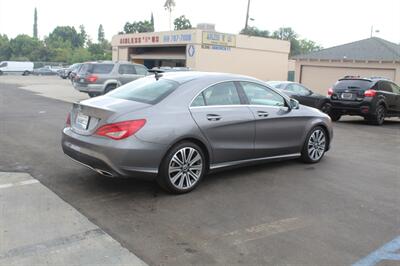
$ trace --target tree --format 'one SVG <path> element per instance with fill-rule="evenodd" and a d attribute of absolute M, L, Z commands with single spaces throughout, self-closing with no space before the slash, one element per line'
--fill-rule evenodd
<path fill-rule="evenodd" d="M 135 33 L 150 32 L 154 32 L 154 28 L 150 21 L 144 20 L 145 21 L 140 21 L 131 23 L 127 22 L 126 23 L 124 27 L 124 32 L 127 33 Z"/>
<path fill-rule="evenodd" d="M 105 40 L 105 36 L 104 29 L 102 25 L 103 24 L 100 24 L 98 30 L 98 35 L 97 39 L 99 43 L 103 43 Z"/>
<path fill-rule="evenodd" d="M 275 31 L 274 32 L 272 36 L 274 38 L 284 40 L 288 40 L 297 39 L 298 37 L 298 36 L 291 27 L 282 27 Z"/>
<path fill-rule="evenodd" d="M 252 36 L 263 37 L 267 38 L 270 37 L 270 32 L 267 30 L 261 30 L 256 27 L 247 27 L 247 29 L 242 29 L 240 33 L 241 34 Z"/>
<path fill-rule="evenodd" d="M 38 55 L 36 52 L 40 50 L 44 47 L 43 43 L 35 38 L 29 36 L 24 34 L 21 34 L 10 40 L 11 55 L 10 59 L 15 60 L 28 60 L 35 61 L 39 60 Z"/>
<path fill-rule="evenodd" d="M 178 30 L 191 29 L 192 27 L 192 26 L 189 19 L 188 19 L 183 15 L 174 20 L 174 30 Z"/>
<path fill-rule="evenodd" d="M 83 27 L 80 28 L 81 32 L 79 34 L 74 27 L 66 26 L 57 26 L 49 35 L 45 40 L 46 45 L 51 48 L 65 48 L 69 47 L 72 48 L 76 48 L 83 47 L 87 39 L 87 35 Z"/>
<path fill-rule="evenodd" d="M 86 43 L 88 39 L 88 36 L 85 29 L 84 25 L 80 25 L 79 27 L 80 31 L 79 36 L 80 42 L 82 45 L 78 47 L 83 47 Z"/>
<path fill-rule="evenodd" d="M 9 60 L 12 54 L 12 52 L 9 39 L 8 39 L 7 35 L 4 35 L 0 34 L 0 61 L 4 61 Z"/>
<path fill-rule="evenodd" d="M 304 54 L 316 51 L 323 49 L 320 45 L 318 45 L 313 41 L 305 39 L 301 39 L 299 42 L 300 50 L 300 54 Z"/>
<path fill-rule="evenodd" d="M 154 21 L 153 12 L 151 12 L 151 17 L 150 22 L 153 28 L 153 32 L 155 28 L 154 25 Z"/>
<path fill-rule="evenodd" d="M 177 5 L 176 4 L 174 0 L 166 0 L 166 2 L 164 4 L 164 9 L 168 11 L 169 13 L 169 19 L 170 31 L 171 29 L 171 20 L 172 12 L 173 8 Z"/>
<path fill-rule="evenodd" d="M 37 39 L 38 37 L 38 32 L 37 17 L 37 8 L 35 8 L 34 11 L 34 17 L 33 32 L 33 37 Z"/>

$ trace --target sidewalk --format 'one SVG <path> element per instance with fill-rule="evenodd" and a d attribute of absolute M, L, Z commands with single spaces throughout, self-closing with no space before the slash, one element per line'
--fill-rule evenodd
<path fill-rule="evenodd" d="M 0 172 L 0 266 L 25 265 L 134 265 L 147 265 L 115 240 L 90 221 L 71 206 L 65 202 L 35 179 L 28 174 L 22 173 L 8 173 Z"/>

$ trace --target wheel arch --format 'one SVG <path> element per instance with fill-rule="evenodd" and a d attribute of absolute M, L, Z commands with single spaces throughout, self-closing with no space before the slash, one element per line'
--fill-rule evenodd
<path fill-rule="evenodd" d="M 183 137 L 174 141 L 168 148 L 164 153 L 162 157 L 162 160 L 164 160 L 166 156 L 173 147 L 182 142 L 191 142 L 199 146 L 202 150 L 204 154 L 207 163 L 206 164 L 206 171 L 210 170 L 209 169 L 210 163 L 212 159 L 211 157 L 212 155 L 210 148 L 201 140 L 198 138 L 191 136 L 186 136 L 188 137 Z"/>

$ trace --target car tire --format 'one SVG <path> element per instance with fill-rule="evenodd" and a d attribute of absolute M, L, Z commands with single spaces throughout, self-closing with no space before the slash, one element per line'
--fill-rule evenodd
<path fill-rule="evenodd" d="M 111 85 L 107 85 L 104 91 L 104 95 L 105 94 L 113 90 L 117 87 L 115 84 L 109 84 Z"/>
<path fill-rule="evenodd" d="M 386 110 L 385 108 L 381 103 L 376 109 L 374 114 L 368 117 L 367 120 L 370 124 L 377 125 L 381 125 L 385 122 L 384 121 L 386 114 Z"/>
<path fill-rule="evenodd" d="M 0 76 L 3 75 L 3 71 L 0 71 Z"/>
<path fill-rule="evenodd" d="M 30 74 L 29 71 L 24 71 L 22 75 L 24 76 L 28 76 Z"/>
<path fill-rule="evenodd" d="M 185 142 L 181 142 L 172 147 L 167 153 L 160 166 L 159 173 L 156 179 L 157 183 L 164 189 L 169 192 L 175 194 L 181 194 L 189 192 L 196 188 L 201 181 L 206 171 L 206 158 L 202 149 L 197 145 L 191 142 Z"/>
<path fill-rule="evenodd" d="M 333 122 L 339 121 L 342 115 L 336 112 L 330 112 L 329 115 L 332 121 L 335 121 Z"/>
<path fill-rule="evenodd" d="M 301 154 L 301 160 L 306 163 L 316 163 L 320 161 L 323 157 L 327 149 L 328 145 L 328 136 L 324 128 L 317 126 L 312 129 L 307 135 L 303 147 Z"/>
<path fill-rule="evenodd" d="M 331 103 L 327 102 L 324 102 L 320 107 L 319 109 L 326 114 L 329 114 L 331 111 L 331 107 L 332 107 Z"/>

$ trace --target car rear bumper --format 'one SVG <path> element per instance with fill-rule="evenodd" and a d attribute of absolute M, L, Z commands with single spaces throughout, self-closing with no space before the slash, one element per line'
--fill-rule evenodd
<path fill-rule="evenodd" d="M 123 140 L 116 141 L 102 137 L 90 136 L 84 136 L 73 132 L 71 128 L 65 128 L 62 133 L 62 148 L 64 153 L 70 158 L 105 176 L 114 177 L 130 177 L 144 179 L 153 179 L 157 176 L 159 166 L 163 156 L 167 149 L 167 147 L 163 145 L 145 142 L 139 140 L 134 136 L 128 138 Z"/>
<path fill-rule="evenodd" d="M 331 111 L 345 115 L 359 115 L 363 116 L 375 113 L 375 106 L 373 102 L 364 100 L 365 101 L 339 101 L 331 100 Z"/>
<path fill-rule="evenodd" d="M 83 92 L 90 93 L 88 92 L 101 93 L 101 95 L 104 91 L 104 87 L 103 84 L 82 84 L 75 81 L 73 84 L 74 84 L 74 88 L 81 92 Z"/>

